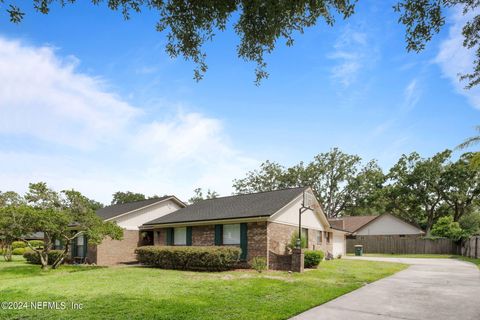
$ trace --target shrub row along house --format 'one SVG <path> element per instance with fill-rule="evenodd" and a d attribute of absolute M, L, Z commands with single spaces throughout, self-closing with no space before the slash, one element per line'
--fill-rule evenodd
<path fill-rule="evenodd" d="M 111 206 L 101 209 L 96 213 L 106 220 L 115 221 L 124 229 L 124 239 L 119 241 L 106 239 L 98 246 L 89 246 L 83 237 L 78 238 L 72 248 L 73 258 L 86 258 L 88 262 L 104 265 L 111 265 L 135 261 L 135 249 L 141 245 L 178 246 L 239 246 L 242 250 L 241 260 L 247 265 L 255 257 L 265 258 L 270 269 L 278 269 L 289 270 L 291 266 L 291 256 L 288 246 L 299 225 L 299 210 L 303 204 L 305 193 L 309 194 L 314 199 L 311 205 L 311 210 L 306 210 L 302 215 L 302 237 L 306 239 L 307 248 L 313 250 L 321 250 L 334 256 L 346 254 L 346 231 L 332 228 L 310 188 L 306 187 L 223 197 L 201 201 L 188 206 L 173 196 Z"/>

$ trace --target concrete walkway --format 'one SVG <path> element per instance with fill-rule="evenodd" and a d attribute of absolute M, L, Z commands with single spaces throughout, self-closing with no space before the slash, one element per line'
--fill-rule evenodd
<path fill-rule="evenodd" d="M 394 275 L 377 281 L 322 305 L 309 310 L 293 318 L 297 320 L 319 320 L 323 319 L 342 320 L 384 320 L 388 319 L 427 320 L 480 320 L 480 270 L 473 264 L 453 259 L 384 258 L 364 257 L 353 257 L 349 259 L 356 259 L 395 262 L 410 264 L 409 268 Z"/>

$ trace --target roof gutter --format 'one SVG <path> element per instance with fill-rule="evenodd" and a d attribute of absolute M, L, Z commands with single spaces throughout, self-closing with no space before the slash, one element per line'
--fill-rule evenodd
<path fill-rule="evenodd" d="M 180 227 L 187 226 L 211 225 L 214 224 L 229 224 L 245 222 L 254 222 L 267 221 L 270 216 L 257 216 L 259 217 L 243 218 L 217 219 L 209 220 L 180 222 L 162 223 L 145 225 L 145 224 L 139 227 L 140 230 L 146 230 L 156 228 Z"/>

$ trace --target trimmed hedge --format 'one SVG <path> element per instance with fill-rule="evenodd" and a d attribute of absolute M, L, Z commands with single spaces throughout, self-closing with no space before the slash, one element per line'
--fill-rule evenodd
<path fill-rule="evenodd" d="M 23 248 L 27 247 L 26 246 L 26 244 L 22 241 L 13 241 L 12 244 L 12 249 Z"/>
<path fill-rule="evenodd" d="M 41 264 L 40 259 L 37 253 L 31 250 L 26 250 L 23 256 L 27 261 L 28 262 L 32 264 Z M 51 264 L 56 261 L 56 259 L 64 252 L 61 250 L 50 250 L 48 256 L 48 264 L 52 265 Z"/>
<path fill-rule="evenodd" d="M 304 267 L 306 268 L 310 268 L 317 267 L 323 259 L 324 255 L 323 251 L 315 250 L 305 250 L 304 253 Z"/>
<path fill-rule="evenodd" d="M 190 270 L 197 271 L 222 271 L 232 269 L 240 259 L 241 249 L 237 247 L 218 246 L 210 247 L 186 246 L 144 246 L 136 249 L 137 260 L 144 265 L 157 267 L 165 269 Z"/>
<path fill-rule="evenodd" d="M 23 255 L 25 253 L 26 249 L 27 248 L 16 248 L 12 250 L 12 255 Z"/>

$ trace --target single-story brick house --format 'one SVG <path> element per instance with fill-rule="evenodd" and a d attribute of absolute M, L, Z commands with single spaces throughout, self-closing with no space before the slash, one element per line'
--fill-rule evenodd
<path fill-rule="evenodd" d="M 299 210 L 302 206 L 305 192 L 313 196 L 312 210 L 308 210 L 303 213 L 301 223 L 303 236 L 307 238 L 308 249 L 319 250 L 330 253 L 334 256 L 346 254 L 346 231 L 336 229 L 331 227 L 320 205 L 313 195 L 311 188 L 306 187 L 238 195 L 205 200 L 196 203 L 145 223 L 139 229 L 152 235 L 155 245 L 199 246 L 232 245 L 242 247 L 242 258 L 247 264 L 255 257 L 261 257 L 265 258 L 270 269 L 280 269 L 289 270 L 291 263 L 291 255 L 288 251 L 287 246 L 299 225 Z"/>
<path fill-rule="evenodd" d="M 139 228 L 144 223 L 168 214 L 186 206 L 184 203 L 174 196 L 164 196 L 164 197 L 108 206 L 98 210 L 96 212 L 104 221 L 114 221 L 124 229 L 122 240 L 113 240 L 109 238 L 104 239 L 102 243 L 98 245 L 88 245 L 86 237 L 81 235 L 74 240 L 71 245 L 70 256 L 73 261 L 92 263 L 100 265 L 112 265 L 131 262 L 136 260 L 134 251 L 138 246 L 152 243 L 153 239 L 149 239 L 147 234 L 140 233 Z M 56 245 L 57 249 L 61 248 L 61 243 L 57 242 Z"/>

